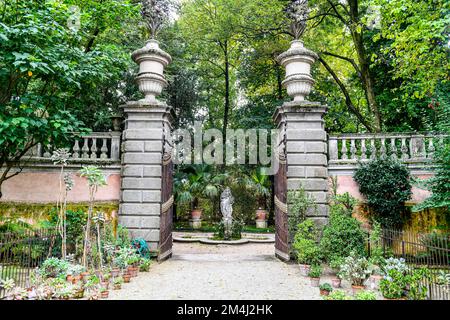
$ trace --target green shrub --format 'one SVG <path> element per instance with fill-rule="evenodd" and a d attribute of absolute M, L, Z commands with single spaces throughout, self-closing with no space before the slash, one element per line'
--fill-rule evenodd
<path fill-rule="evenodd" d="M 307 194 L 304 188 L 300 184 L 299 189 L 295 190 L 289 190 L 287 193 L 287 202 L 289 215 L 288 216 L 288 227 L 290 235 L 294 235 L 297 231 L 297 227 L 301 222 L 305 220 L 307 215 L 308 211 L 317 211 L 317 206 L 313 198 Z"/>
<path fill-rule="evenodd" d="M 376 294 L 375 293 L 370 291 L 362 290 L 355 294 L 355 299 L 358 300 L 377 300 Z"/>
<path fill-rule="evenodd" d="M 314 278 L 320 278 L 320 277 L 322 274 L 322 267 L 319 265 L 312 265 L 310 270 L 308 274 L 309 277 Z"/>
<path fill-rule="evenodd" d="M 384 279 L 381 280 L 379 285 L 381 293 L 382 293 L 383 297 L 390 299 L 397 299 L 401 298 L 404 294 L 404 292 L 406 285 L 404 274 L 396 269 L 390 269 Z"/>
<path fill-rule="evenodd" d="M 44 261 L 39 269 L 39 272 L 43 278 L 55 278 L 65 276 L 70 266 L 69 262 L 68 262 L 64 260 L 53 257 L 49 258 Z"/>
<path fill-rule="evenodd" d="M 321 252 L 319 247 L 317 243 L 318 231 L 313 221 L 308 219 L 298 225 L 297 232 L 294 237 L 294 241 L 292 245 L 292 248 L 297 258 L 297 261 L 301 264 L 305 264 L 312 265 L 320 263 L 321 259 Z"/>
<path fill-rule="evenodd" d="M 321 284 L 319 287 L 320 290 L 329 291 L 327 292 L 332 292 L 333 290 L 332 286 L 328 283 L 323 283 L 325 284 Z"/>
<path fill-rule="evenodd" d="M 354 180 L 358 183 L 360 192 L 366 197 L 368 206 L 371 212 L 371 216 L 374 220 L 379 222 L 383 227 L 397 227 L 401 226 L 403 221 L 402 214 L 405 210 L 404 203 L 411 198 L 412 189 L 410 172 L 406 166 L 392 159 L 375 159 L 365 164 L 361 164 L 354 174 Z"/>
<path fill-rule="evenodd" d="M 351 300 L 351 297 L 347 295 L 346 294 L 343 290 L 337 290 L 330 293 L 329 296 L 325 296 L 324 299 L 327 300 Z"/>
<path fill-rule="evenodd" d="M 364 232 L 361 228 L 361 223 L 356 219 L 351 216 L 353 206 L 347 207 L 339 203 L 333 203 L 330 208 L 329 224 L 324 228 L 322 237 L 320 243 L 321 250 L 327 262 L 342 258 L 348 255 L 349 252 L 354 251 L 360 255 L 365 255 L 365 240 L 366 236 Z"/>

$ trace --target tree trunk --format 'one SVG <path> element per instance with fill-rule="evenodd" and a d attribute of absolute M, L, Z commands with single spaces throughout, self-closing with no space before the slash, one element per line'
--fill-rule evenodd
<path fill-rule="evenodd" d="M 376 101 L 376 97 L 374 87 L 374 81 L 372 76 L 370 72 L 369 64 L 369 60 L 367 57 L 366 51 L 363 40 L 363 28 L 360 21 L 359 17 L 358 4 L 358 0 L 350 0 L 349 3 L 350 9 L 349 14 L 354 26 L 361 26 L 361 31 L 360 32 L 354 27 L 350 27 L 352 37 L 356 50 L 358 58 L 359 65 L 361 72 L 361 76 L 367 100 L 369 107 L 372 112 L 374 116 L 374 122 L 373 127 L 374 131 L 379 132 L 381 131 L 381 115 L 379 111 L 378 105 Z"/>
<path fill-rule="evenodd" d="M 230 71 L 229 73 L 230 66 L 228 52 L 228 44 L 225 40 L 224 47 L 225 71 L 225 105 L 224 112 L 223 133 L 223 143 L 225 147 L 226 139 L 226 131 L 228 124 L 229 118 L 228 120 L 229 115 L 230 105 Z"/>

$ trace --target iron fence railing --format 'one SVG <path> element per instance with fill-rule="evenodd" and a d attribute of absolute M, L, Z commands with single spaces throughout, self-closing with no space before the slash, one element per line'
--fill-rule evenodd
<path fill-rule="evenodd" d="M 25 287 L 29 285 L 30 276 L 33 270 L 41 265 L 46 258 L 53 256 L 58 256 L 60 252 L 60 238 L 58 232 L 53 229 L 41 229 L 37 230 L 26 230 L 19 233 L 15 232 L 4 232 L 0 233 L 0 279 L 4 280 L 13 279 L 18 286 Z M 0 299 L 4 297 L 5 293 L 4 289 L 0 284 Z"/>
<path fill-rule="evenodd" d="M 368 251 L 370 256 L 375 245 L 381 246 L 384 255 L 388 257 L 391 256 L 398 258 L 404 258 L 410 270 L 425 267 L 429 268 L 430 276 L 423 280 L 423 285 L 428 287 L 428 291 L 427 298 L 431 300 L 450 300 L 450 234 L 433 232 L 431 233 L 418 233 L 403 231 L 383 229 L 381 236 L 381 243 L 376 244 L 371 242 L 370 233 L 368 239 Z"/>

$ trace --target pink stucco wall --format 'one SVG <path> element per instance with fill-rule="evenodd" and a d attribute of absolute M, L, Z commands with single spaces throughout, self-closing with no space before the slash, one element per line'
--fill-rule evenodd
<path fill-rule="evenodd" d="M 2 190 L 3 195 L 0 201 L 7 202 L 45 203 L 57 202 L 59 190 L 59 172 L 24 172 L 3 183 Z M 120 174 L 116 173 L 106 174 L 107 182 L 107 186 L 99 188 L 96 198 L 97 201 L 118 201 L 120 197 Z M 88 187 L 86 179 L 74 174 L 75 187 L 68 194 L 68 202 L 85 202 L 89 201 Z"/>
<path fill-rule="evenodd" d="M 338 184 L 337 190 L 338 194 L 342 194 L 346 192 L 350 193 L 354 197 L 360 200 L 364 200 L 363 196 L 359 193 L 359 189 L 357 183 L 353 179 L 352 175 L 344 175 L 340 176 L 337 176 L 337 180 Z M 410 202 L 417 203 L 421 202 L 430 196 L 430 192 L 413 186 L 412 190 L 413 194 Z M 428 179 L 433 175 L 419 175 L 415 178 L 424 179 Z"/>

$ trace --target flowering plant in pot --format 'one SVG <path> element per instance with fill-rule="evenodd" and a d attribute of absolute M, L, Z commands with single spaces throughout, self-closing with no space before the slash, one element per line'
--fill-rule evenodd
<path fill-rule="evenodd" d="M 100 297 L 103 299 L 105 299 L 109 297 L 109 292 L 108 288 L 102 287 L 100 289 Z"/>
<path fill-rule="evenodd" d="M 341 274 L 343 278 L 351 282 L 352 288 L 354 293 L 364 289 L 365 287 L 364 283 L 367 279 L 372 273 L 372 268 L 369 262 L 365 257 L 361 257 L 354 251 L 352 251 L 349 256 L 344 259 L 344 262 L 341 266 Z"/>
<path fill-rule="evenodd" d="M 381 293 L 385 299 L 392 300 L 396 300 L 400 299 L 405 296 L 405 291 L 406 283 L 405 278 L 403 273 L 396 269 L 390 269 L 387 273 L 385 277 L 381 280 L 379 285 Z"/>
<path fill-rule="evenodd" d="M 320 277 L 322 273 L 322 267 L 319 265 L 312 265 L 308 275 L 310 277 L 311 285 L 314 287 L 319 287 L 320 279 Z"/>
<path fill-rule="evenodd" d="M 316 240 L 317 238 L 318 231 L 313 221 L 308 219 L 301 223 L 297 227 L 297 231 L 294 237 L 292 247 L 297 257 L 298 262 L 300 267 L 300 271 L 303 276 L 308 276 L 312 264 L 319 264 L 321 260 L 321 252 Z"/>
<path fill-rule="evenodd" d="M 328 296 L 333 290 L 332 286 L 328 283 L 324 283 L 319 286 L 320 291 L 320 295 L 323 296 Z"/>
<path fill-rule="evenodd" d="M 124 279 L 121 277 L 116 277 L 115 279 L 114 277 L 113 284 L 113 289 L 116 290 L 120 290 L 123 282 L 124 282 Z"/>

